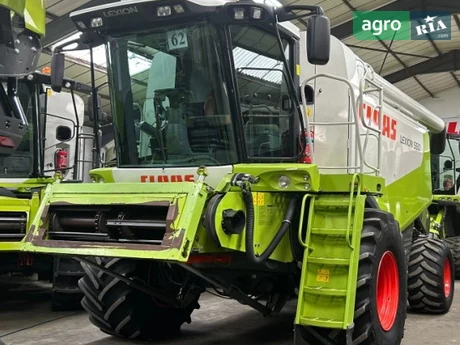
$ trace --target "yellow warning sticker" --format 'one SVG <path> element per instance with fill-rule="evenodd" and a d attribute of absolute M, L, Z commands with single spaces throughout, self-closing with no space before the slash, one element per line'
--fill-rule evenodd
<path fill-rule="evenodd" d="M 53 95 L 53 93 L 52 89 L 48 88 L 50 89 L 47 89 L 47 96 L 49 97 Z"/>
<path fill-rule="evenodd" d="M 264 193 L 257 193 L 256 204 L 258 206 L 264 206 L 265 202 L 264 201 Z"/>
<path fill-rule="evenodd" d="M 307 107 L 307 116 L 310 117 L 311 117 L 311 115 L 312 111 L 310 107 Z"/>
<path fill-rule="evenodd" d="M 318 269 L 317 273 L 317 277 L 316 280 L 320 282 L 328 282 L 329 280 L 329 270 L 327 269 Z"/>
<path fill-rule="evenodd" d="M 296 67 L 296 73 L 299 77 L 301 73 L 301 68 L 300 64 L 297 64 Z"/>

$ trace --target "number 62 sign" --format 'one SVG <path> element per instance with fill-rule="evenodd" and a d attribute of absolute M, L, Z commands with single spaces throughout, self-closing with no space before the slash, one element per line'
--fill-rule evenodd
<path fill-rule="evenodd" d="M 187 37 L 186 30 L 173 30 L 175 31 L 171 31 L 167 32 L 168 45 L 168 49 L 171 50 L 179 49 L 184 48 L 188 48 L 188 42 Z"/>

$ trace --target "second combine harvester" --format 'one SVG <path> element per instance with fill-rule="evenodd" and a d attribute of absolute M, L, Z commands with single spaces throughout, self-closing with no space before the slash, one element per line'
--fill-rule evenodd
<path fill-rule="evenodd" d="M 198 306 L 199 296 L 208 288 L 254 308 L 266 316 L 279 312 L 288 300 L 296 297 L 295 344 L 400 344 L 404 330 L 407 299 L 415 311 L 441 313 L 449 311 L 453 295 L 453 267 L 450 249 L 440 240 L 431 238 L 419 219 L 431 204 L 430 154 L 444 151 L 445 123 L 381 77 L 330 34 L 329 21 L 318 6 L 290 6 L 275 8 L 249 0 L 236 2 L 179 0 L 175 1 L 124 1 L 87 9 L 70 14 L 86 44 L 106 44 L 117 157 L 117 167 L 92 170 L 93 184 L 50 185 L 27 239 L 26 250 L 73 256 L 81 260 L 87 274 L 79 283 L 86 296 L 81 300 L 93 324 L 108 333 L 124 337 L 150 339 L 175 334 Z M 54 56 L 53 71 L 57 85 L 64 57 L 58 50 Z M 288 22 L 303 17 L 309 25 L 305 34 Z"/>

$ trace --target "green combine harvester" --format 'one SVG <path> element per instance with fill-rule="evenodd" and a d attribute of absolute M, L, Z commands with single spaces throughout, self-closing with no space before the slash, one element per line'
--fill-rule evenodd
<path fill-rule="evenodd" d="M 432 173 L 433 195 L 433 202 L 429 209 L 429 219 L 425 218 L 430 224 L 430 232 L 435 236 L 439 238 L 444 238 L 452 252 L 454 262 L 456 279 L 460 279 L 460 197 L 459 193 L 460 179 L 460 135 L 454 131 L 448 131 L 446 141 L 446 147 L 444 152 L 438 155 L 432 155 Z M 458 122 L 450 122 L 449 126 L 456 125 Z"/>
<path fill-rule="evenodd" d="M 84 102 L 76 93 L 91 93 L 92 89 L 85 85 L 66 79 L 62 81 L 63 92 L 57 93 L 51 90 L 51 75 L 35 72 L 41 51 L 41 40 L 45 33 L 45 5 L 43 0 L 12 1 L 0 0 L 0 21 L 2 25 L 0 33 L 0 243 L 0 274 L 15 274 L 30 275 L 37 272 L 39 280 L 49 280 L 53 282 L 52 301 L 52 309 L 57 310 L 81 308 L 80 302 L 82 295 L 77 283 L 83 272 L 79 262 L 65 257 L 32 254 L 21 252 L 23 240 L 39 207 L 47 185 L 61 181 L 83 179 L 85 164 L 87 171 L 93 167 L 84 162 L 82 143 L 92 146 L 91 135 L 83 134 Z"/>
<path fill-rule="evenodd" d="M 429 223 L 424 221 L 431 203 L 430 155 L 444 152 L 446 127 L 442 120 L 377 75 L 372 68 L 331 35 L 329 21 L 320 7 L 296 5 L 275 8 L 256 1 L 128 1 L 116 2 L 71 13 L 71 17 L 82 34 L 79 39 L 55 49 L 53 68 L 55 87 L 60 86 L 66 53 L 74 43 L 95 47 L 105 44 L 115 137 L 116 167 L 91 170 L 92 183 L 49 185 L 25 241 L 24 251 L 69 256 L 81 261 L 86 275 L 78 282 L 85 296 L 81 301 L 92 323 L 106 333 L 133 339 L 156 339 L 177 334 L 199 304 L 200 295 L 209 289 L 255 309 L 265 316 L 275 315 L 291 300 L 297 300 L 294 344 L 402 344 L 406 314 L 406 301 L 415 312 L 446 313 L 451 306 L 454 290 L 452 253 L 443 241 L 430 235 Z M 293 22 L 306 23 L 308 29 L 302 32 Z"/>

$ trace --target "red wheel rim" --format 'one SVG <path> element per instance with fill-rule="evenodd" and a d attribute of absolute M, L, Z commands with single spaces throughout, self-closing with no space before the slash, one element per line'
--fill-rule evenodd
<path fill-rule="evenodd" d="M 399 273 L 397 263 L 394 255 L 389 250 L 382 255 L 378 270 L 376 291 L 377 307 L 377 311 L 380 324 L 383 330 L 387 331 L 391 329 L 395 321 L 399 302 Z"/>
<path fill-rule="evenodd" d="M 450 263 L 449 259 L 446 259 L 444 262 L 444 293 L 446 298 L 450 296 L 451 289 L 451 285 L 452 275 Z"/>

